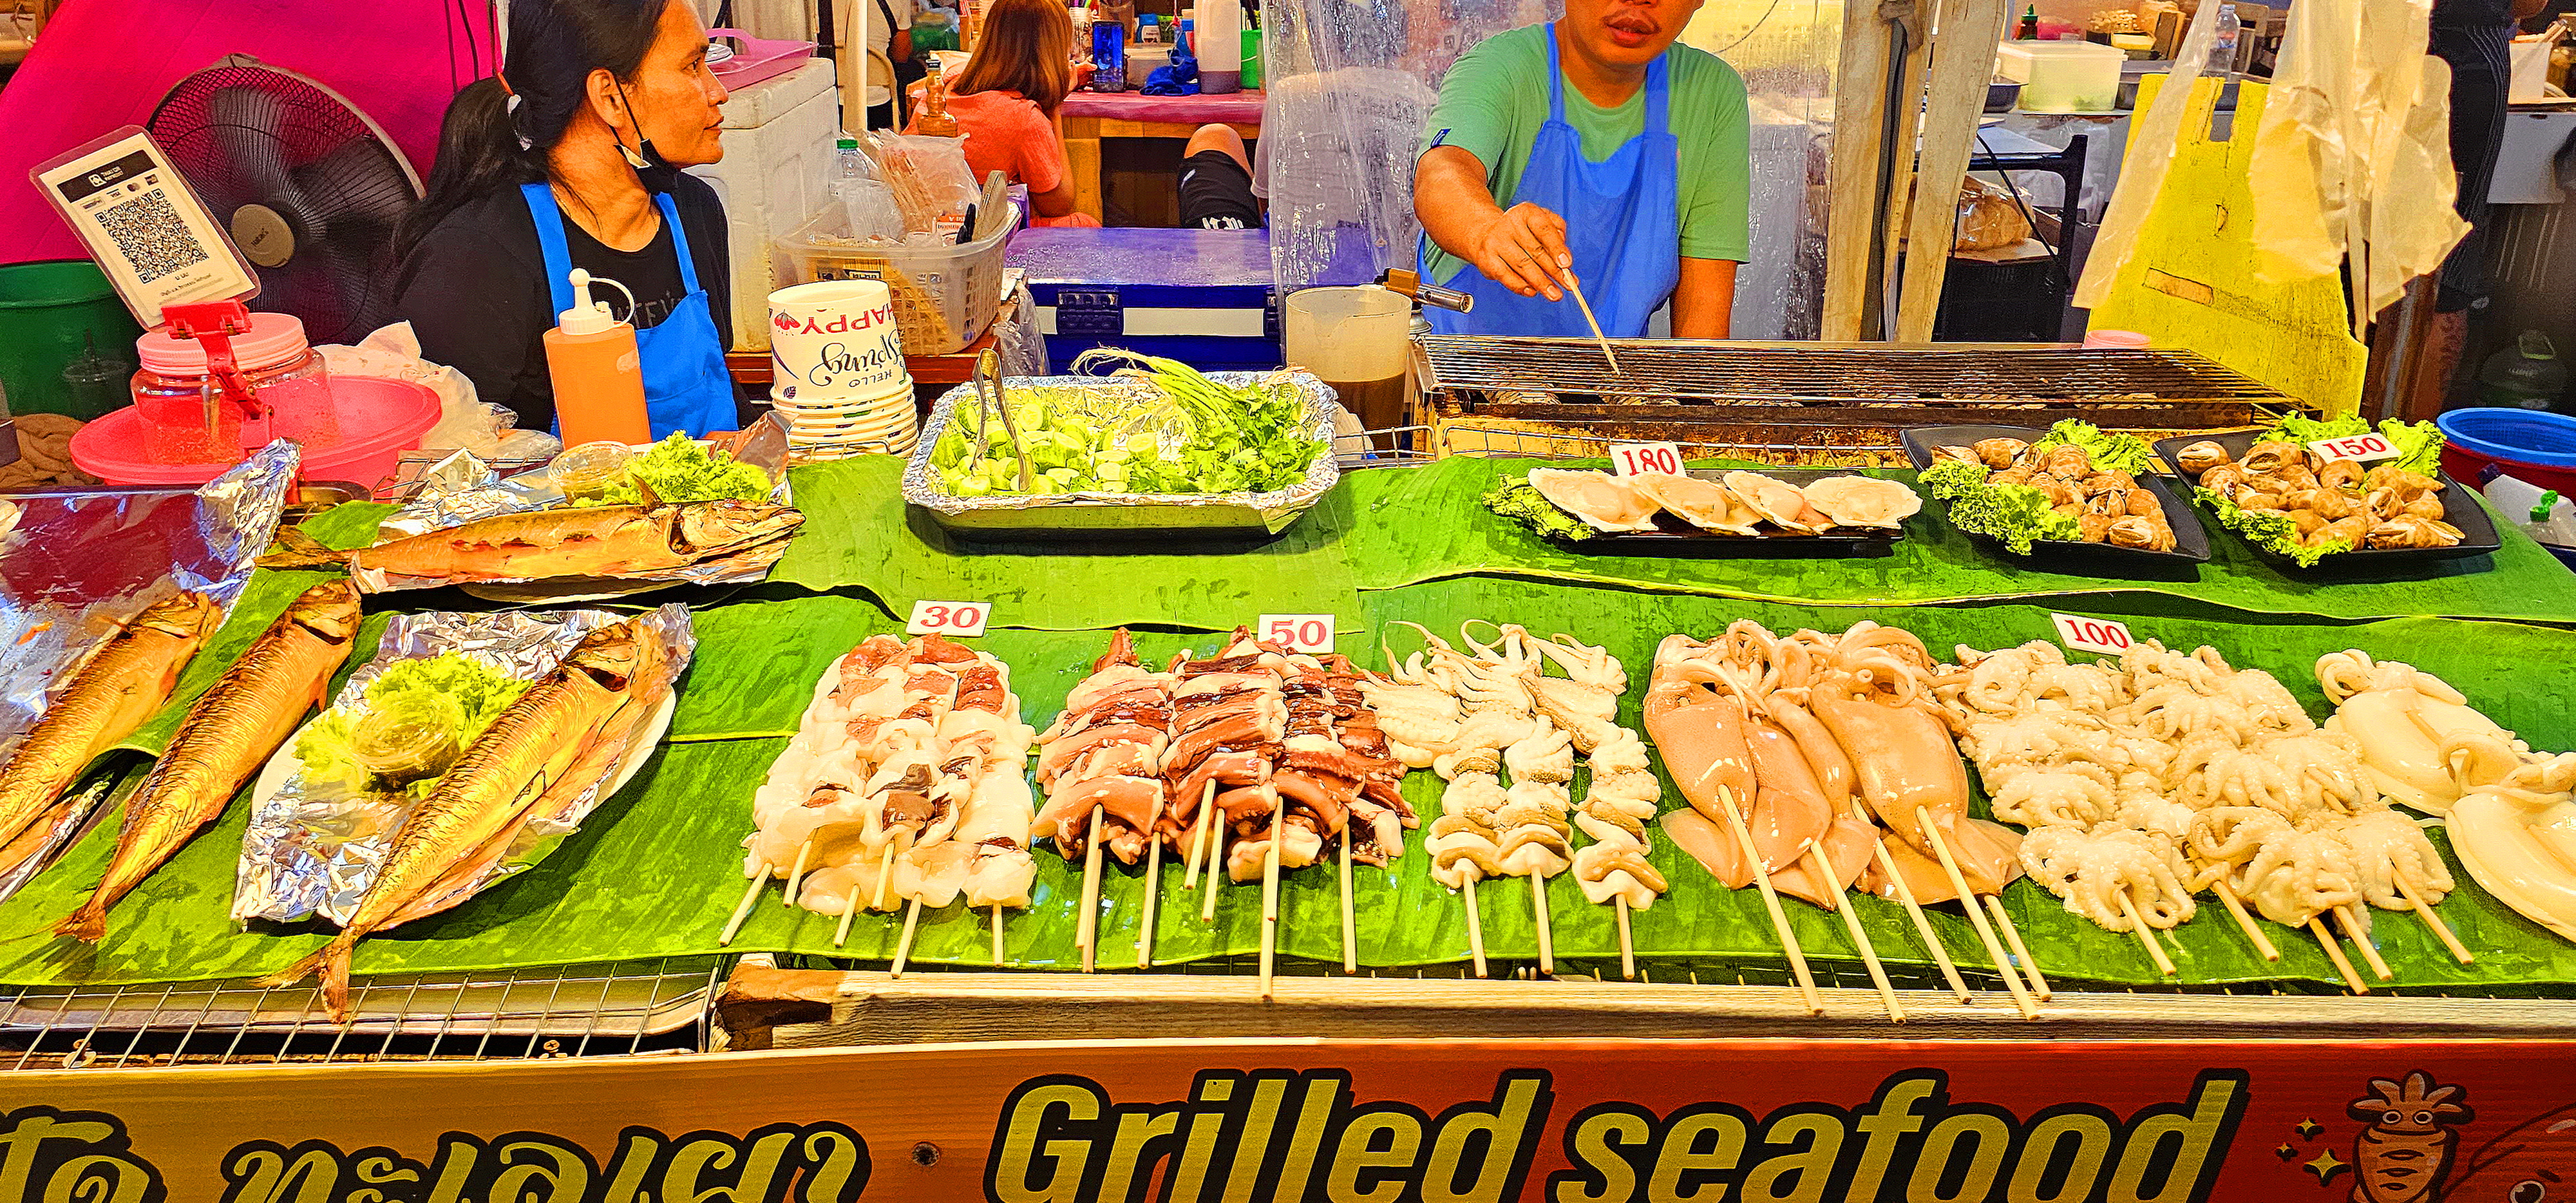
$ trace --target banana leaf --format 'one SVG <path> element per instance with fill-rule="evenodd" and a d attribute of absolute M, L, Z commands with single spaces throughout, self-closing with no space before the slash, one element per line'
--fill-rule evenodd
<path fill-rule="evenodd" d="M 2022 559 L 1952 529 L 1935 504 L 1904 523 L 1904 536 L 1884 558 L 1817 558 L 1788 547 L 1773 555 L 1732 557 L 1649 557 L 1600 554 L 1547 540 L 1484 510 L 1478 499 L 1499 479 L 1539 467 L 1598 466 L 1580 462 L 1458 457 L 1419 468 L 1351 472 L 1337 488 L 1357 520 L 1344 544 L 1361 589 L 1380 590 L 1442 578 L 1478 574 L 1832 605 L 1904 605 L 2134 591 L 2159 593 L 2241 611 L 2349 619 L 2431 615 L 2576 624 L 2576 577 L 2536 542 L 2499 519 L 2503 550 L 2486 556 L 2365 575 L 2347 565 L 2289 575 L 2256 557 L 2240 538 L 2212 538 L 2213 560 L 2166 579 L 2104 577 L 2076 564 L 2055 572 L 2050 551 Z M 1873 471 L 1866 474 L 1912 483 L 1911 471 Z"/>
<path fill-rule="evenodd" d="M 1357 620 L 1356 585 L 1341 548 L 1350 535 L 1351 512 L 1337 489 L 1277 538 L 1256 542 L 1236 538 L 1160 537 L 1123 543 L 958 539 L 903 499 L 899 483 L 904 460 L 863 456 L 795 469 L 792 486 L 806 526 L 768 578 L 816 591 L 862 587 L 902 616 L 919 600 L 989 602 L 994 624 L 1070 631 L 1131 624 L 1225 630 L 1260 613 L 1334 613 L 1346 622 Z"/>
<path fill-rule="evenodd" d="M 455 910 L 364 943 L 358 972 L 480 970 L 716 951 L 714 939 L 745 887 L 739 847 L 756 789 L 829 658 L 894 621 L 863 598 L 830 596 L 724 606 L 699 616 L 705 643 L 682 695 L 698 737 L 668 746 L 548 860 Z M 2014 605 L 1869 611 L 1582 588 L 1474 576 L 1367 594 L 1368 625 L 1346 632 L 1351 654 L 1385 636 L 1399 655 L 1413 646 L 1402 619 L 1450 634 L 1469 617 L 1513 622 L 1607 644 L 1631 674 L 1622 720 L 1635 725 L 1654 644 L 1669 632 L 1711 635 L 1741 617 L 1787 632 L 1805 626 L 1837 631 L 1866 616 L 1908 627 L 1944 654 L 1957 642 L 1991 648 L 2051 637 L 2050 608 Z M 145 982 L 247 974 L 278 968 L 323 939 L 322 928 L 231 930 L 224 918 L 242 819 L 238 806 L 112 914 L 109 939 L 93 951 L 51 941 L 44 931 L 78 900 L 105 861 L 107 833 L 96 834 L 0 910 L 0 982 Z M 2438 672 L 2539 748 L 2576 747 L 2576 723 L 2562 703 L 2576 688 L 2576 632 L 2511 624 L 2416 618 L 2343 626 L 2129 613 L 2134 633 L 2179 646 L 2214 645 L 2238 665 L 2271 669 L 2319 718 L 2329 712 L 2308 671 L 2316 656 L 2351 646 Z M 2261 962 L 2222 911 L 2211 908 L 2163 939 L 2180 975 L 2161 978 L 2132 937 L 2101 930 L 2022 881 L 2004 899 L 2051 984 L 2126 987 L 2263 983 L 2326 990 L 2335 975 L 2313 939 L 2267 924 L 2284 960 Z M 2376 912 L 2376 938 L 2399 986 L 2473 993 L 2521 992 L 2576 984 L 2576 948 L 2507 910 L 2455 869 L 2461 886 L 2440 911 L 2479 960 L 2458 966 L 2413 916 Z M 1727 891 L 1660 839 L 1652 858 L 1673 884 L 1670 896 L 1634 918 L 1635 945 L 1652 978 L 1780 980 L 1784 961 L 1756 891 Z M 1431 881 L 1417 832 L 1404 857 L 1384 869 L 1355 868 L 1352 896 L 1360 964 L 1382 968 L 1455 964 L 1469 953 L 1460 899 Z M 1173 862 L 1163 865 L 1154 960 L 1162 965 L 1244 955 L 1259 947 L 1258 887 L 1221 887 L 1212 926 Z M 1106 632 L 997 630 L 980 645 L 1006 659 L 1027 720 L 1044 726 L 1105 644 Z M 1081 869 L 1041 846 L 1032 907 L 1004 914 L 1007 964 L 1052 970 L 1074 966 Z M 732 948 L 884 959 L 893 953 L 902 917 L 860 915 L 845 946 L 831 944 L 835 918 L 786 907 L 772 881 Z M 1330 865 L 1284 876 L 1279 948 L 1289 958 L 1340 961 L 1339 891 Z M 1567 964 L 1615 964 L 1613 917 L 1562 875 L 1546 886 L 1555 954 Z M 1486 948 L 1496 961 L 1525 961 L 1536 953 L 1529 886 L 1511 879 L 1477 887 Z M 991 961 L 990 916 L 954 907 L 921 917 L 913 961 L 983 966 Z M 1099 966 L 1132 967 L 1144 875 L 1110 861 L 1103 876 Z M 1858 962 L 1837 916 L 1788 900 L 1792 929 L 1819 973 L 1857 981 Z M 1857 910 L 1882 958 L 1917 976 L 1929 960 L 1899 907 L 1863 897 Z M 1955 905 L 1930 908 L 1939 939 L 1964 968 L 1983 960 L 1973 933 Z M 1138 652 L 1150 660 L 1214 647 L 1211 634 L 1140 631 Z M 1404 792 L 1425 817 L 1437 813 L 1438 780 L 1416 772 Z"/>

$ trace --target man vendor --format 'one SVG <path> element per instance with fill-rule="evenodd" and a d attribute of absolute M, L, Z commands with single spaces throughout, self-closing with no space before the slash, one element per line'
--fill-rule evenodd
<path fill-rule="evenodd" d="M 1497 33 L 1458 59 L 1444 78 L 1416 166 L 1414 206 L 1426 234 L 1420 269 L 1425 278 L 1474 296 L 1472 313 L 1427 310 L 1440 333 L 1589 336 L 1590 328 L 1564 287 L 1579 284 L 1604 332 L 1613 337 L 1642 337 L 1653 312 L 1671 302 L 1670 333 L 1679 339 L 1728 337 L 1737 265 L 1748 258 L 1748 115 L 1746 89 L 1737 73 L 1714 55 L 1675 42 L 1703 0 L 1566 0 L 1563 20 Z"/>

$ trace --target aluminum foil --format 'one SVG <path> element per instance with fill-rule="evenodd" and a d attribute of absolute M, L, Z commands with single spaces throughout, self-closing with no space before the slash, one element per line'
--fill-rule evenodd
<path fill-rule="evenodd" d="M 400 798 L 310 789 L 299 771 L 272 793 L 257 787 L 238 871 L 232 918 L 298 921 L 316 914 L 343 923 L 362 899 L 409 808 Z M 549 612 L 427 613 L 395 616 L 389 621 L 374 658 L 354 671 L 334 700 L 335 707 L 362 705 L 365 691 L 392 663 L 455 651 L 507 668 L 514 676 L 533 681 L 545 675 L 591 631 L 630 616 L 587 609 Z M 659 714 L 631 730 L 632 747 L 591 787 L 556 811 L 532 817 L 517 831 L 503 860 L 444 902 L 450 906 L 538 862 L 602 801 L 621 772 L 649 755 L 668 721 L 668 693 Z M 671 603 L 642 615 L 671 646 L 674 683 L 686 667 L 696 645 L 687 609 Z M 292 756 L 291 741 L 279 757 Z"/>
<path fill-rule="evenodd" d="M 69 679 L 78 661 L 144 607 L 181 589 L 205 593 L 229 611 L 253 571 L 252 562 L 272 541 L 300 462 L 296 444 L 279 439 L 197 490 L 96 488 L 8 495 L 20 518 L 0 544 L 0 757 L 6 757 L 49 704 L 48 692 Z"/>
<path fill-rule="evenodd" d="M 1268 493 L 1148 494 L 1086 492 L 1030 496 L 957 497 L 944 491 L 930 468 L 930 458 L 959 411 L 979 405 L 972 383 L 953 388 L 935 404 L 902 479 L 905 501 L 931 511 L 941 525 L 954 530 L 1017 536 L 1098 536 L 1161 530 L 1276 535 L 1324 497 L 1339 478 L 1339 468 L 1332 454 L 1319 455 L 1302 482 Z M 1236 387 L 1282 379 L 1299 390 L 1307 402 L 1308 428 L 1316 438 L 1330 440 L 1342 410 L 1332 389 L 1306 371 L 1226 372 L 1208 374 L 1217 383 Z M 1138 413 L 1163 405 L 1154 386 L 1137 380 L 1091 376 L 1006 379 L 1006 393 L 1028 388 L 1065 389 L 1132 399 Z"/>
<path fill-rule="evenodd" d="M 459 450 L 422 471 L 418 487 L 399 510 L 380 525 L 380 541 L 446 529 L 481 519 L 559 506 L 566 500 L 546 468 L 510 476 L 470 452 Z M 643 591 L 635 582 L 688 583 L 706 585 L 745 583 L 761 580 L 785 551 L 785 540 L 737 556 L 700 563 L 670 574 L 614 580 L 537 578 L 533 599 L 542 600 L 547 595 L 611 596 Z M 761 468 L 775 483 L 769 500 L 781 505 L 793 505 L 786 464 L 788 447 L 784 423 L 773 413 L 740 434 L 731 452 L 737 459 Z M 362 572 L 352 574 L 364 592 L 441 587 L 455 582 L 441 578 Z M 529 590 L 514 590 L 507 600 L 532 600 Z M 481 593 L 483 584 L 515 583 L 495 581 L 468 587 Z"/>

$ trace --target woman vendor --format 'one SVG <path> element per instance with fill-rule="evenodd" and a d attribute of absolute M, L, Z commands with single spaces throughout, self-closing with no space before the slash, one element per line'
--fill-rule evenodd
<path fill-rule="evenodd" d="M 1071 88 L 1073 32 L 1065 7 L 1054 0 L 995 0 L 984 14 L 980 41 L 967 66 L 949 85 L 944 110 L 958 122 L 968 165 L 979 181 L 995 170 L 1029 190 L 1033 226 L 1097 226 L 1099 221 L 1077 211 L 1057 109 Z"/>
<path fill-rule="evenodd" d="M 482 401 L 511 408 L 523 429 L 552 429 L 556 410 L 542 336 L 575 301 L 568 274 L 577 267 L 631 289 L 635 325 L 653 434 L 734 429 L 740 422 L 725 362 L 728 266 L 725 216 L 712 187 L 680 170 L 721 159 L 719 108 L 728 93 L 705 67 L 707 36 L 689 4 L 675 0 L 518 0 L 510 5 L 506 63 L 500 77 L 470 84 L 450 105 L 426 196 L 396 228 L 398 314 L 412 323 L 427 359 L 456 367 L 474 382 Z"/>
<path fill-rule="evenodd" d="M 1605 333 L 1614 337 L 1642 337 L 1651 316 L 1669 300 L 1673 337 L 1726 338 L 1738 264 L 1748 259 L 1749 121 L 1745 87 L 1735 71 L 1710 53 L 1674 43 L 1702 0 L 1566 0 L 1563 20 L 1497 33 L 1462 55 L 1445 76 L 1416 164 L 1415 208 L 1425 232 L 1420 269 L 1426 278 L 1475 296 L 1472 314 L 1430 310 L 1431 323 L 1443 333 L 1588 336 L 1591 329 L 1563 286 L 1578 283 Z"/>

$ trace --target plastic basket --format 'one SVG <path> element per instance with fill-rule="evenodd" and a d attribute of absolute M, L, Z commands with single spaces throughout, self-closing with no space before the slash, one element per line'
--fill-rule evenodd
<path fill-rule="evenodd" d="M 960 245 L 851 246 L 846 210 L 835 202 L 777 242 L 784 275 L 796 283 L 859 278 L 884 280 L 889 286 L 906 355 L 954 354 L 981 336 L 1000 307 L 1007 233 L 1019 224 L 1018 205 L 994 236 Z"/>

